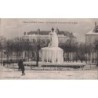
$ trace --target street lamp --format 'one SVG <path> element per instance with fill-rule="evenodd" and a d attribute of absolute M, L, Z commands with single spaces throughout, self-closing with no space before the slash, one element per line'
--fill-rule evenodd
<path fill-rule="evenodd" d="M 39 38 L 40 29 L 38 29 L 37 32 L 37 48 L 36 53 L 37 57 L 36 62 L 36 66 L 40 65 L 39 64 L 39 53 L 40 45 L 39 47 L 40 43 L 40 36 Z"/>
<path fill-rule="evenodd" d="M 96 55 L 97 53 L 96 60 L 96 64 L 97 62 L 96 66 L 98 66 L 98 43 L 96 46 Z"/>

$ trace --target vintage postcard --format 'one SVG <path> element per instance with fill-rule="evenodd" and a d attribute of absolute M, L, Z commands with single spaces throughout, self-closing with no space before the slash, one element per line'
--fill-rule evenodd
<path fill-rule="evenodd" d="M 98 19 L 96 18 L 49 18 L 1 18 L 0 21 L 0 79 L 98 79 Z"/>

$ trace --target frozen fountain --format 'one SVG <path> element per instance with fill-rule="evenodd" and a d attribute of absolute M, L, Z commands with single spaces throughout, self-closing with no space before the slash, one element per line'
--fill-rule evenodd
<path fill-rule="evenodd" d="M 59 64 L 63 63 L 63 50 L 59 47 L 58 46 L 58 38 L 57 34 L 54 29 L 53 27 L 51 31 L 49 34 L 50 39 L 50 43 L 49 43 L 48 47 L 45 47 L 41 49 L 42 53 L 42 63 L 46 63 Z"/>
<path fill-rule="evenodd" d="M 78 62 L 64 62 L 63 53 L 63 49 L 61 49 L 58 45 L 58 36 L 55 30 L 52 28 L 51 32 L 49 34 L 50 43 L 49 43 L 48 47 L 46 47 L 42 48 L 40 52 L 41 62 L 39 62 L 39 66 L 45 67 L 46 66 L 50 67 L 50 66 L 54 67 L 52 66 L 59 67 L 57 66 L 61 67 L 65 67 L 78 68 L 82 68 L 87 64 L 83 62 L 84 63 Z M 36 65 L 36 60 L 35 62 L 33 61 L 31 62 L 24 62 L 25 65 Z"/>

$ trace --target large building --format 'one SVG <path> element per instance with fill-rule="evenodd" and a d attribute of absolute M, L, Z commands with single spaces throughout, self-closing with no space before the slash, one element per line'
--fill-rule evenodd
<path fill-rule="evenodd" d="M 23 38 L 28 39 L 31 41 L 34 40 L 38 38 L 46 40 L 49 39 L 49 35 L 50 31 L 40 31 L 40 29 L 39 29 L 36 31 L 24 32 L 24 34 Z M 76 38 L 73 34 L 73 33 L 66 31 L 59 31 L 59 29 L 56 30 L 56 31 L 58 35 L 59 43 L 65 43 L 68 39 L 73 38 L 75 41 L 76 39 Z"/>
<path fill-rule="evenodd" d="M 87 58 L 87 60 L 88 58 L 90 62 L 96 62 L 97 60 L 97 55 L 96 51 L 98 48 L 95 47 L 98 45 L 98 26 L 95 21 L 95 26 L 93 30 L 92 30 L 86 34 L 86 46 L 89 47 L 87 51 L 88 51 Z"/>
<path fill-rule="evenodd" d="M 86 44 L 89 45 L 94 45 L 95 42 L 98 41 L 98 26 L 95 22 L 95 26 L 94 29 L 87 33 L 86 34 Z"/>

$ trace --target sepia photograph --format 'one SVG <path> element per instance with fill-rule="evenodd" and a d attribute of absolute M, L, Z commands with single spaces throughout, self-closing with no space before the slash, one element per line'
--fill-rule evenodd
<path fill-rule="evenodd" d="M 98 98 L 98 81 L 97 83 L 98 77 L 98 15 L 97 11 L 98 7 L 98 0 L 0 0 L 0 98 L 16 98 L 20 97 L 21 98 Z"/>
<path fill-rule="evenodd" d="M 83 79 L 91 79 L 95 80 L 98 79 L 98 19 L 96 18 L 0 18 L 0 79 Z"/>

